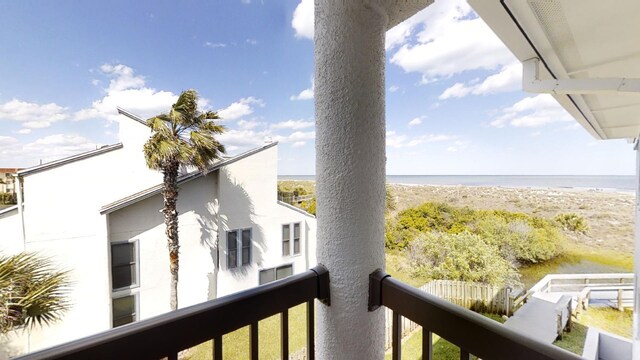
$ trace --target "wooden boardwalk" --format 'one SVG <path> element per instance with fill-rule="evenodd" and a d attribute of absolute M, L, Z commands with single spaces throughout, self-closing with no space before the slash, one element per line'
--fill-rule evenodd
<path fill-rule="evenodd" d="M 558 337 L 562 335 L 562 331 L 570 324 L 571 309 L 571 296 L 562 294 L 536 293 L 505 322 L 504 325 L 515 331 L 532 338 L 545 343 L 553 343 Z"/>

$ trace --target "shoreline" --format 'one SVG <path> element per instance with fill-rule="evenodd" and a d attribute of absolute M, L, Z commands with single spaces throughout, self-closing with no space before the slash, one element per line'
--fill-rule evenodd
<path fill-rule="evenodd" d="M 541 186 L 521 186 L 513 185 L 515 186 L 493 185 L 477 185 L 455 184 L 428 184 L 406 183 L 394 183 L 390 182 L 386 185 L 397 186 L 418 187 L 422 186 L 433 187 L 458 187 L 481 188 L 511 189 L 534 190 L 566 191 L 571 192 L 587 192 L 610 193 L 618 193 L 622 194 L 635 195 L 635 190 L 615 188 L 605 188 L 583 187 L 563 187 L 551 186 L 547 187 Z M 286 181 L 311 181 L 316 182 L 313 180 L 283 180 Z"/>

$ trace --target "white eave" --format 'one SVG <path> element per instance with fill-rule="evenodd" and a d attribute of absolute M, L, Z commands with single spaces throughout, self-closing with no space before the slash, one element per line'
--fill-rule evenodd
<path fill-rule="evenodd" d="M 637 88 L 640 78 L 640 0 L 617 0 L 613 1 L 589 0 L 469 0 L 470 4 L 482 19 L 486 22 L 517 58 L 527 66 L 530 76 L 533 65 L 537 65 L 537 78 L 524 87 L 530 91 L 550 93 L 588 132 L 598 139 L 637 138 L 640 133 L 640 93 Z M 539 60 L 539 64 L 533 64 L 535 59 Z"/>

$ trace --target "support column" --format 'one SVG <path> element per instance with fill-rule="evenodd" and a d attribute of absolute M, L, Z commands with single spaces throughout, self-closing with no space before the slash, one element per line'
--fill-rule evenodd
<path fill-rule="evenodd" d="M 636 141 L 634 149 L 636 153 L 636 193 L 635 216 L 635 231 L 634 254 L 634 297 L 633 320 L 632 347 L 632 360 L 640 360 L 640 286 L 640 151 L 639 147 L 640 143 Z"/>
<path fill-rule="evenodd" d="M 317 340 L 317 359 L 383 359 L 384 313 L 380 310 L 367 312 L 368 288 L 368 275 L 378 268 L 384 268 L 385 129 L 384 74 L 385 61 L 384 44 L 388 21 L 386 11 L 366 0 L 315 0 L 315 78 L 317 213 L 318 224 L 317 241 L 317 260 L 330 271 L 331 306 L 318 305 Z"/>

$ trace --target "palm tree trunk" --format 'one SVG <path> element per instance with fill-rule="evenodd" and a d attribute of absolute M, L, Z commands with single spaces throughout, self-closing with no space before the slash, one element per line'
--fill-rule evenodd
<path fill-rule="evenodd" d="M 179 259 L 178 219 L 178 214 L 176 206 L 178 195 L 178 187 L 177 183 L 178 171 L 178 162 L 173 162 L 164 167 L 163 171 L 164 183 L 163 194 L 164 202 L 164 206 L 163 210 L 166 229 L 166 233 L 168 244 L 170 263 L 171 284 L 170 291 L 170 305 L 172 311 L 178 309 L 178 296 L 177 289 L 178 281 Z"/>

